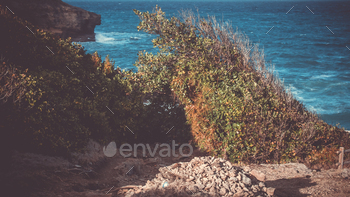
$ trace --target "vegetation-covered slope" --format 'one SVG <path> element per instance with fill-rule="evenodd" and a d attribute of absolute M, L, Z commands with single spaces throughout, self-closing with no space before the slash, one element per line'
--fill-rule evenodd
<path fill-rule="evenodd" d="M 172 124 L 179 120 L 166 121 L 170 117 L 165 115 L 157 122 L 148 120 L 147 117 L 155 118 L 160 115 L 157 110 L 162 110 L 161 107 L 151 109 L 154 105 L 145 107 L 142 102 L 142 95 L 137 93 L 137 89 L 132 89 L 132 81 L 126 80 L 119 68 L 115 69 L 107 56 L 103 62 L 96 52 L 94 55 L 86 54 L 81 46 L 73 43 L 69 40 L 64 40 L 38 29 L 27 22 L 17 17 L 3 7 L 0 7 L 1 11 L 0 19 L 1 33 L 0 40 L 1 44 L 0 51 L 1 58 L 0 75 L 0 95 L 1 103 L 0 118 L 1 142 L 4 153 L 10 148 L 19 148 L 23 150 L 34 150 L 51 154 L 64 154 L 68 152 L 82 149 L 90 137 L 102 143 L 115 141 L 119 144 L 123 142 L 131 143 L 142 140 L 148 142 L 155 140 L 168 140 L 164 135 L 157 135 L 161 128 L 154 128 L 165 123 Z M 182 125 L 186 121 L 182 119 Z"/>
<path fill-rule="evenodd" d="M 193 136 L 196 143 L 203 149 L 215 155 L 226 157 L 235 162 L 270 163 L 292 161 L 305 161 L 311 164 L 336 164 L 336 152 L 340 145 L 350 149 L 350 139 L 348 134 L 342 129 L 326 124 L 285 91 L 283 84 L 266 69 L 262 53 L 250 45 L 245 37 L 232 31 L 228 25 L 220 26 L 212 19 L 197 18 L 186 12 L 182 21 L 176 18 L 167 19 L 159 7 L 152 13 L 135 11 L 142 21 L 137 29 L 160 35 L 152 42 L 162 50 L 156 55 L 145 52 L 140 52 L 138 61 L 134 64 L 138 67 L 138 73 L 119 71 L 108 58 L 102 61 L 98 54 L 86 54 L 84 49 L 70 40 L 64 40 L 42 31 L 0 6 L 0 22 L 1 28 L 0 47 L 1 62 L 0 67 L 0 125 L 2 150 L 6 152 L 6 147 L 20 147 L 27 150 L 34 150 L 51 154 L 62 154 L 83 148 L 89 138 L 105 143 L 113 140 L 118 144 L 140 142 L 148 143 L 152 142 L 187 141 Z M 142 104 L 148 99 L 149 105 Z"/>
<path fill-rule="evenodd" d="M 146 87 L 145 92 L 171 92 L 185 107 L 187 119 L 191 125 L 191 132 L 199 146 L 215 155 L 227 157 L 232 161 L 255 162 L 269 163 L 274 162 L 305 161 L 311 164 L 322 163 L 336 164 L 337 158 L 336 151 L 341 145 L 350 148 L 350 136 L 342 129 L 329 125 L 321 120 L 314 113 L 307 111 L 303 105 L 287 93 L 280 81 L 266 68 L 262 53 L 256 48 L 251 51 L 252 47 L 244 36 L 233 32 L 228 24 L 220 25 L 212 18 L 199 18 L 190 13 L 184 13 L 183 20 L 173 17 L 169 20 L 159 7 L 152 13 L 133 10 L 142 19 L 137 29 L 153 34 L 159 35 L 153 42 L 155 46 L 160 48 L 162 52 L 155 55 L 147 52 L 140 52 L 137 64 L 139 72 L 133 77 L 139 78 Z"/>
<path fill-rule="evenodd" d="M 119 68 L 114 68 L 114 63 L 109 60 L 108 55 L 103 62 L 97 52 L 93 54 L 87 54 L 81 45 L 72 43 L 70 39 L 64 40 L 41 30 L 13 14 L 0 4 L 0 24 L 1 28 L 0 47 L 0 112 L 1 150 L 8 154 L 11 148 L 52 154 L 67 155 L 71 151 L 81 150 L 90 138 L 104 144 L 114 141 L 118 144 L 142 142 L 147 143 L 177 141 L 186 141 L 190 139 L 189 127 L 186 123 L 183 108 L 178 105 L 167 95 L 147 96 L 141 93 L 139 82 L 125 77 L 133 72 L 129 71 L 122 72 Z M 146 98 L 152 103 L 146 106 L 142 103 Z M 170 133 L 166 132 L 176 124 L 176 128 Z"/>
<path fill-rule="evenodd" d="M 124 141 L 128 138 L 134 139 L 133 134 L 124 126 L 129 125 L 130 129 L 138 130 L 134 118 L 140 114 L 143 107 L 140 96 L 129 95 L 132 87 L 122 77 L 121 71 L 114 68 L 108 57 L 103 62 L 96 52 L 94 55 L 86 54 L 81 46 L 73 43 L 69 40 L 63 40 L 49 33 L 40 30 L 23 20 L 17 17 L 1 6 L 0 24 L 1 28 L 0 47 L 1 60 L 0 87 L 1 108 L 0 112 L 1 120 L 0 125 L 3 143 L 10 147 L 22 147 L 22 149 L 36 149 L 46 153 L 63 152 L 82 148 L 90 137 L 103 143 L 109 140 Z"/>

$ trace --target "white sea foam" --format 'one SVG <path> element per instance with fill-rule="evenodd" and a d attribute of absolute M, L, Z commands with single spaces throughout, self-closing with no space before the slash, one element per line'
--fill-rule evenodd
<path fill-rule="evenodd" d="M 142 38 L 138 37 L 134 36 L 136 37 L 130 37 L 131 40 L 140 40 Z"/>
<path fill-rule="evenodd" d="M 107 33 L 96 33 L 96 42 L 105 43 L 111 42 L 115 40 L 113 37 L 109 37 L 105 34 Z"/>
<path fill-rule="evenodd" d="M 297 88 L 292 85 L 289 85 L 288 88 L 290 92 L 291 92 L 295 99 L 303 103 L 306 108 L 310 111 L 315 112 L 319 114 L 334 114 L 342 112 L 342 108 L 337 107 L 342 105 L 341 104 L 333 100 L 331 104 L 330 103 L 326 97 L 320 96 L 322 97 L 317 96 L 314 94 L 310 93 L 310 91 L 303 91 Z"/>
<path fill-rule="evenodd" d="M 295 98 L 303 98 L 299 96 L 299 95 L 303 93 L 302 91 L 296 88 L 291 84 L 290 83 L 288 88 L 291 92 Z"/>
<path fill-rule="evenodd" d="M 149 36 L 146 34 L 128 33 L 112 32 L 108 32 L 102 33 L 104 32 L 96 32 L 96 42 L 104 44 L 112 44 L 116 45 L 121 44 L 127 44 L 131 43 L 132 40 L 140 40 Z"/>
<path fill-rule="evenodd" d="M 309 111 L 314 112 L 316 112 L 318 114 L 331 114 L 340 113 L 340 110 L 336 110 L 332 109 L 333 110 L 327 109 L 326 109 L 320 106 L 316 107 L 317 106 L 306 105 L 306 107 Z"/>
<path fill-rule="evenodd" d="M 329 75 L 325 74 L 321 74 L 323 75 L 312 76 L 311 79 L 323 79 L 330 78 L 335 76 L 337 75 L 327 74 Z"/>

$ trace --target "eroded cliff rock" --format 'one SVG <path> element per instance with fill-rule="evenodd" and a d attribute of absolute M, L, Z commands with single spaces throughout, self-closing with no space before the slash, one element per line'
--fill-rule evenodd
<path fill-rule="evenodd" d="M 101 24 L 101 15 L 70 5 L 59 0 L 0 0 L 0 4 L 7 6 L 17 15 L 22 18 L 28 21 L 42 29 L 53 33 L 63 38 L 73 37 L 72 38 L 73 41 L 92 41 L 95 39 L 94 30 L 95 26 Z"/>

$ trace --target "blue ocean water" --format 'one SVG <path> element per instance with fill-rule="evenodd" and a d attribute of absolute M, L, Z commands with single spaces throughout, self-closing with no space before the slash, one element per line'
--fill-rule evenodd
<path fill-rule="evenodd" d="M 168 16 L 178 15 L 179 11 L 191 9 L 203 16 L 211 15 L 216 17 L 219 21 L 231 21 L 233 26 L 248 35 L 252 43 L 259 43 L 260 48 L 264 48 L 266 60 L 275 66 L 275 70 L 284 82 L 285 86 L 291 90 L 295 98 L 303 103 L 310 110 L 317 112 L 323 120 L 334 125 L 340 122 L 340 126 L 350 130 L 350 2 L 320 2 L 316 1 L 304 2 L 279 2 L 275 1 L 267 2 L 222 2 L 211 0 L 203 2 L 195 1 L 122 1 L 104 2 L 98 1 L 80 2 L 65 0 L 70 4 L 100 14 L 102 18 L 102 24 L 96 27 L 96 42 L 80 42 L 88 52 L 98 51 L 104 58 L 108 53 L 116 65 L 124 69 L 136 69 L 133 65 L 137 58 L 137 53 L 144 50 L 156 52 L 151 41 L 155 36 L 137 31 L 136 27 L 140 21 L 131 9 L 137 9 L 141 11 L 151 11 L 158 4 Z"/>

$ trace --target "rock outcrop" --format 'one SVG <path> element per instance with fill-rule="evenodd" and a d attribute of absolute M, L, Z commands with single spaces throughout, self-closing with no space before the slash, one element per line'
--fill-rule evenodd
<path fill-rule="evenodd" d="M 57 35 L 62 38 L 66 38 L 71 37 L 73 41 L 92 41 L 95 39 L 94 30 L 95 26 L 101 24 L 101 16 L 95 13 L 87 11 L 81 8 L 75 7 L 59 0 L 33 0 L 29 1 L 25 0 L 1 0 L 2 4 L 9 7 L 14 13 L 16 15 L 30 22 L 43 30 L 48 31 Z"/>

